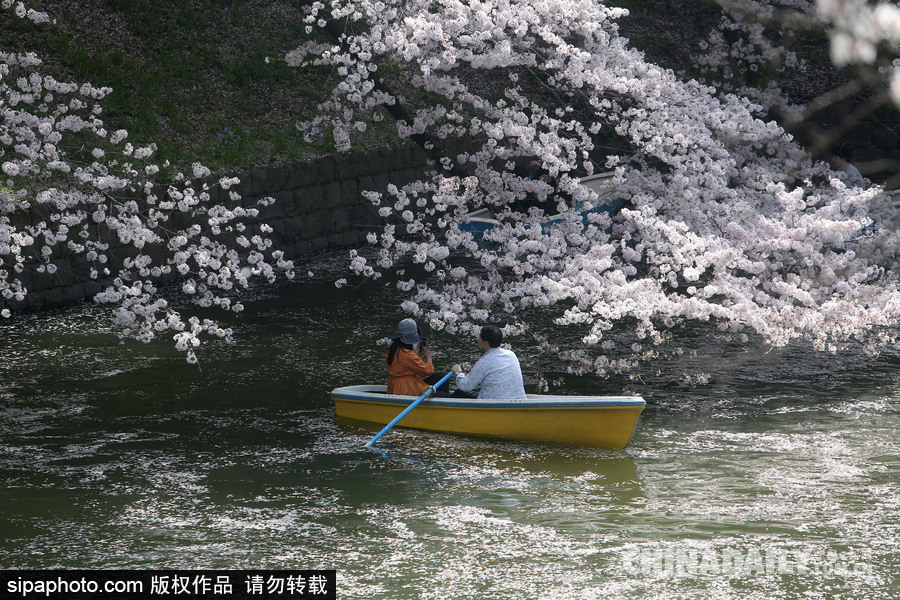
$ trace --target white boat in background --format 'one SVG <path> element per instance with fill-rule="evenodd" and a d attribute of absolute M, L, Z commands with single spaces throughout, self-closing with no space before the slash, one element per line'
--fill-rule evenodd
<path fill-rule="evenodd" d="M 598 205 L 588 211 L 581 211 L 585 217 L 591 213 L 607 213 L 614 216 L 624 205 L 624 199 L 616 197 L 612 182 L 615 172 L 605 172 L 581 178 L 580 182 L 598 194 Z M 482 208 L 469 213 L 466 223 L 460 225 L 460 230 L 467 231 L 479 236 L 501 224 L 495 217 L 490 208 Z M 562 215 L 557 214 L 546 216 L 543 221 L 542 227 L 552 227 L 553 223 L 563 219 Z"/>

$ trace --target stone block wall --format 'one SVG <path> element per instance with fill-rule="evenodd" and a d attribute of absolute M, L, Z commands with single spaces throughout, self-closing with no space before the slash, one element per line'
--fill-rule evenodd
<path fill-rule="evenodd" d="M 255 206 L 258 199 L 271 195 L 277 202 L 260 210 L 260 220 L 273 227 L 274 232 L 269 235 L 275 246 L 283 250 L 288 258 L 308 256 L 322 251 L 357 245 L 365 239 L 365 234 L 382 222 L 375 207 L 360 194 L 367 190 L 384 191 L 390 183 L 400 186 L 420 178 L 427 167 L 426 155 L 416 147 L 412 146 L 395 151 L 374 154 L 356 152 L 343 156 L 327 157 L 270 168 L 258 168 L 239 175 L 242 183 L 235 189 L 245 199 L 245 206 Z"/>
<path fill-rule="evenodd" d="M 329 156 L 268 168 L 255 168 L 236 174 L 242 182 L 232 189 L 242 195 L 244 207 L 256 207 L 258 199 L 271 196 L 277 202 L 260 210 L 260 217 L 253 227 L 257 234 L 261 223 L 269 224 L 274 231 L 268 235 L 276 248 L 283 250 L 288 259 L 306 257 L 319 252 L 358 245 L 365 240 L 365 235 L 384 222 L 374 206 L 360 194 L 365 190 L 385 191 L 389 183 L 400 186 L 419 179 L 428 168 L 426 154 L 415 145 L 396 150 L 373 152 L 354 152 L 347 155 Z M 35 272 L 32 267 L 17 276 L 30 291 L 24 301 L 0 298 L 0 309 L 18 310 L 64 304 L 91 297 L 102 290 L 107 282 L 98 282 L 89 278 L 93 266 L 83 256 L 70 253 L 64 248 L 58 248 L 50 258 L 58 270 L 53 274 Z M 25 226 L 47 219 L 39 207 L 11 218 L 16 225 Z M 132 247 L 118 246 L 109 249 L 110 261 L 114 263 L 137 253 Z M 216 186 L 211 190 L 211 202 L 229 205 L 227 192 Z M 144 252 L 154 258 L 155 265 L 162 262 L 162 249 L 145 248 Z"/>

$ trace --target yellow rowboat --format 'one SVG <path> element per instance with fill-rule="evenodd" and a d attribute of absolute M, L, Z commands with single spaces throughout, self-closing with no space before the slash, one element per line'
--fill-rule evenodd
<path fill-rule="evenodd" d="M 639 396 L 561 396 L 532 394 L 523 400 L 489 400 L 458 398 L 427 398 L 399 422 L 398 426 L 449 433 L 500 438 L 523 441 L 558 443 L 609 448 L 624 448 L 631 439 L 638 417 L 647 403 Z M 331 392 L 338 418 L 384 424 L 388 423 L 415 401 L 416 397 L 386 394 L 386 385 L 357 385 L 337 388 Z"/>

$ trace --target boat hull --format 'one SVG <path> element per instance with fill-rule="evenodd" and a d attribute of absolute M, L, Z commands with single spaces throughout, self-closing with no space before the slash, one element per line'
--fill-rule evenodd
<path fill-rule="evenodd" d="M 575 206 L 585 224 L 589 223 L 589 215 L 603 213 L 614 216 L 621 210 L 624 204 L 624 199 L 616 196 L 616 190 L 613 186 L 614 172 L 607 172 L 581 178 L 581 183 L 598 194 L 597 205 L 589 211 L 583 211 L 580 206 Z M 460 231 L 472 233 L 476 240 L 482 240 L 483 236 L 502 224 L 494 216 L 492 210 L 488 208 L 481 208 L 470 213 L 466 221 L 459 225 Z M 561 214 L 547 215 L 541 225 L 541 231 L 546 232 L 557 226 L 566 219 Z"/>
<path fill-rule="evenodd" d="M 609 448 L 624 448 L 631 439 L 637 420 L 646 403 L 638 396 L 608 397 L 580 397 L 529 395 L 526 400 L 487 400 L 452 398 L 435 398 L 425 400 L 399 422 L 397 426 L 449 433 L 526 441 L 568 444 Z M 330 392 L 339 418 L 382 424 L 388 423 L 414 401 L 415 397 L 386 394 L 386 386 L 362 385 L 338 388 Z"/>

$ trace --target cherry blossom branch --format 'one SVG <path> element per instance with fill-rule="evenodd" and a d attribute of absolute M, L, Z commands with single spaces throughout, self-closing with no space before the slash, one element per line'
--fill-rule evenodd
<path fill-rule="evenodd" d="M 254 207 L 243 207 L 240 196 L 230 190 L 226 204 L 212 203 L 213 187 L 229 190 L 239 181 L 226 177 L 210 185 L 210 171 L 197 162 L 188 175 L 178 173 L 170 183 L 156 180 L 162 166 L 151 162 L 156 146 L 133 147 L 125 130 L 108 132 L 101 119 L 102 103 L 111 90 L 86 84 L 63 83 L 41 72 L 41 61 L 35 54 L 0 53 L 0 215 L 0 293 L 7 302 L 22 303 L 30 292 L 19 276 L 27 270 L 54 275 L 59 268 L 55 258 L 61 254 L 82 257 L 91 267 L 89 280 L 104 288 L 93 299 L 112 305 L 120 336 L 148 342 L 165 333 L 172 334 L 176 347 L 195 363 L 202 333 L 230 340 L 233 332 L 210 319 L 182 315 L 160 291 L 161 280 L 180 279 L 183 294 L 201 308 L 217 307 L 237 313 L 243 310 L 239 293 L 250 285 L 250 278 L 273 283 L 278 272 L 293 277 L 293 264 L 263 236 L 272 229 L 264 224 L 257 225 L 261 234 L 249 233 L 260 212 Z M 44 24 L 50 17 L 11 0 L 1 0 L 0 10 Z M 9 318 L 12 312 L 6 307 L 1 314 Z M 273 201 L 264 198 L 259 203 L 264 206 Z"/>
<path fill-rule="evenodd" d="M 617 351 L 609 335 L 628 323 L 634 340 L 619 356 L 653 355 L 641 343 L 660 344 L 684 321 L 713 322 L 724 334 L 754 334 L 776 347 L 803 338 L 822 350 L 836 350 L 845 340 L 860 339 L 871 352 L 892 340 L 900 309 L 896 275 L 890 265 L 899 243 L 889 224 L 888 203 L 878 188 L 849 188 L 825 164 L 813 162 L 778 125 L 758 119 L 764 108 L 742 97 L 678 79 L 672 73 L 647 62 L 618 36 L 615 20 L 623 12 L 586 2 L 490 2 L 474 5 L 451 1 L 379 2 L 355 1 L 314 4 L 307 22 L 313 27 L 334 18 L 354 18 L 360 26 L 316 59 L 321 64 L 346 65 L 349 78 L 334 93 L 331 125 L 338 131 L 356 116 L 358 107 L 389 104 L 397 97 L 372 82 L 382 63 L 400 63 L 415 89 L 406 94 L 407 114 L 397 128 L 402 137 L 452 132 L 473 139 L 473 148 L 443 168 L 467 165 L 469 177 L 441 171 L 411 185 L 365 194 L 392 223 L 368 238 L 378 251 L 374 260 L 352 252 L 352 272 L 373 278 L 390 269 L 398 273 L 403 310 L 424 319 L 433 328 L 454 332 L 474 330 L 477 323 L 514 313 L 521 322 L 506 327 L 511 334 L 533 327 L 524 314 L 554 315 L 555 325 L 581 329 L 584 349 L 560 351 L 585 368 L 606 373 L 634 362 L 609 356 Z M 589 172 L 597 158 L 593 137 L 605 129 L 633 148 L 630 156 L 608 157 L 617 193 L 629 203 L 617 218 L 589 212 L 600 200 L 572 175 L 580 168 Z M 530 197 L 547 198 L 560 193 L 562 217 L 553 227 L 542 226 L 542 210 L 517 210 L 517 203 Z M 555 191 L 515 174 L 515 159 L 535 157 L 558 180 Z M 501 223 L 479 239 L 466 227 L 472 210 L 490 206 Z M 502 100 L 489 100 L 480 81 L 504 76 Z M 594 110 L 575 119 L 568 98 Z M 439 97 L 438 103 L 414 103 L 417 92 Z M 507 68 L 520 67 L 537 85 L 518 79 Z"/>

